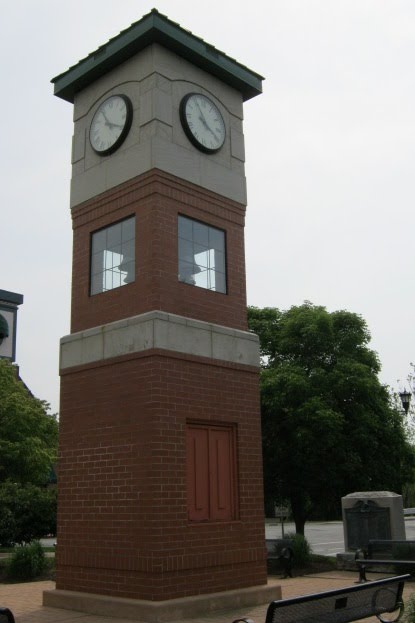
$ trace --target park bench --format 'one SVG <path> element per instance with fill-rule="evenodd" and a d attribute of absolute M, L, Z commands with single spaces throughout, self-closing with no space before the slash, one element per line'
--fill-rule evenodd
<path fill-rule="evenodd" d="M 265 623 L 347 623 L 370 617 L 375 616 L 383 623 L 392 623 L 398 621 L 403 611 L 403 591 L 405 582 L 411 575 L 402 575 L 344 588 L 286 599 L 273 601 L 268 606 Z M 253 623 L 250 619 L 241 618 L 232 623 Z"/>
<path fill-rule="evenodd" d="M 358 568 L 359 576 L 358 582 L 361 583 L 367 582 L 366 573 L 366 569 L 376 567 L 382 567 L 387 570 L 391 568 L 396 572 L 408 571 L 415 572 L 415 541 L 397 540 L 369 540 L 367 550 L 357 550 L 355 557 L 356 564 Z"/>
<path fill-rule="evenodd" d="M 15 623 L 15 621 L 14 617 L 12 613 L 9 609 L 4 607 L 0 607 L 0 623 Z"/>

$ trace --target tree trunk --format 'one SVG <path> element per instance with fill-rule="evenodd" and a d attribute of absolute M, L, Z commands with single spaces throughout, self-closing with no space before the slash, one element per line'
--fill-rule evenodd
<path fill-rule="evenodd" d="M 302 518 L 295 518 L 294 517 L 296 534 L 299 534 L 304 536 L 305 526 L 305 520 Z"/>
<path fill-rule="evenodd" d="M 291 496 L 291 508 L 296 530 L 296 533 L 304 536 L 305 524 L 307 517 L 306 508 L 306 502 L 301 495 L 296 496 Z"/>

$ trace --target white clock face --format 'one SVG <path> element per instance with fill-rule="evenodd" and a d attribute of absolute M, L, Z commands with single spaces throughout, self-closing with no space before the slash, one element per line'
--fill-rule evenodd
<path fill-rule="evenodd" d="M 123 95 L 113 95 L 101 103 L 94 115 L 91 123 L 89 136 L 91 145 L 94 150 L 101 155 L 105 155 L 113 152 L 120 146 L 126 137 L 131 126 L 132 116 L 132 106 L 129 98 Z"/>
<path fill-rule="evenodd" d="M 183 128 L 190 141 L 198 148 L 207 153 L 213 153 L 219 150 L 223 146 L 226 134 L 225 124 L 219 109 L 214 102 L 202 94 L 192 93 L 187 95 L 182 99 L 180 107 L 180 115 Z"/>

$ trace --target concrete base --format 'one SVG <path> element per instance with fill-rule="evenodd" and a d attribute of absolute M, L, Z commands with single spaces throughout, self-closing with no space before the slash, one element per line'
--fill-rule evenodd
<path fill-rule="evenodd" d="M 267 585 L 194 596 L 157 602 L 114 597 L 103 595 L 54 589 L 43 593 L 43 606 L 78 611 L 98 615 L 144 621 L 150 623 L 163 623 L 167 621 L 179 620 L 208 614 L 216 611 L 230 609 L 241 609 L 241 616 L 244 615 L 243 608 L 264 604 L 277 599 L 281 599 L 281 587 L 275 582 L 270 581 Z"/>

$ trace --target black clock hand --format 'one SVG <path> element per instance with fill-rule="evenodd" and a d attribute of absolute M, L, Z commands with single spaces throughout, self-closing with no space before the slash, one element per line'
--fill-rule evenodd
<path fill-rule="evenodd" d="M 105 121 L 105 125 L 107 125 L 111 129 L 114 127 L 123 127 L 123 124 L 119 124 L 109 121 L 104 111 L 102 111 Z"/>
<path fill-rule="evenodd" d="M 199 120 L 201 120 L 203 124 L 206 128 L 210 130 L 210 129 L 206 121 L 205 117 L 203 113 L 200 105 L 197 99 L 196 102 L 200 113 Z"/>
<path fill-rule="evenodd" d="M 211 128 L 206 121 L 205 117 L 200 106 L 199 102 L 196 100 L 197 105 L 199 109 L 200 114 L 199 119 L 208 131 L 210 131 L 213 135 L 216 141 L 218 141 L 219 140 L 217 136 L 213 130 Z"/>
<path fill-rule="evenodd" d="M 207 123 L 204 117 L 202 116 L 199 117 L 199 118 L 202 123 L 208 131 L 210 131 L 213 135 L 215 139 L 216 140 L 218 141 L 219 140 L 216 134 Z"/>

